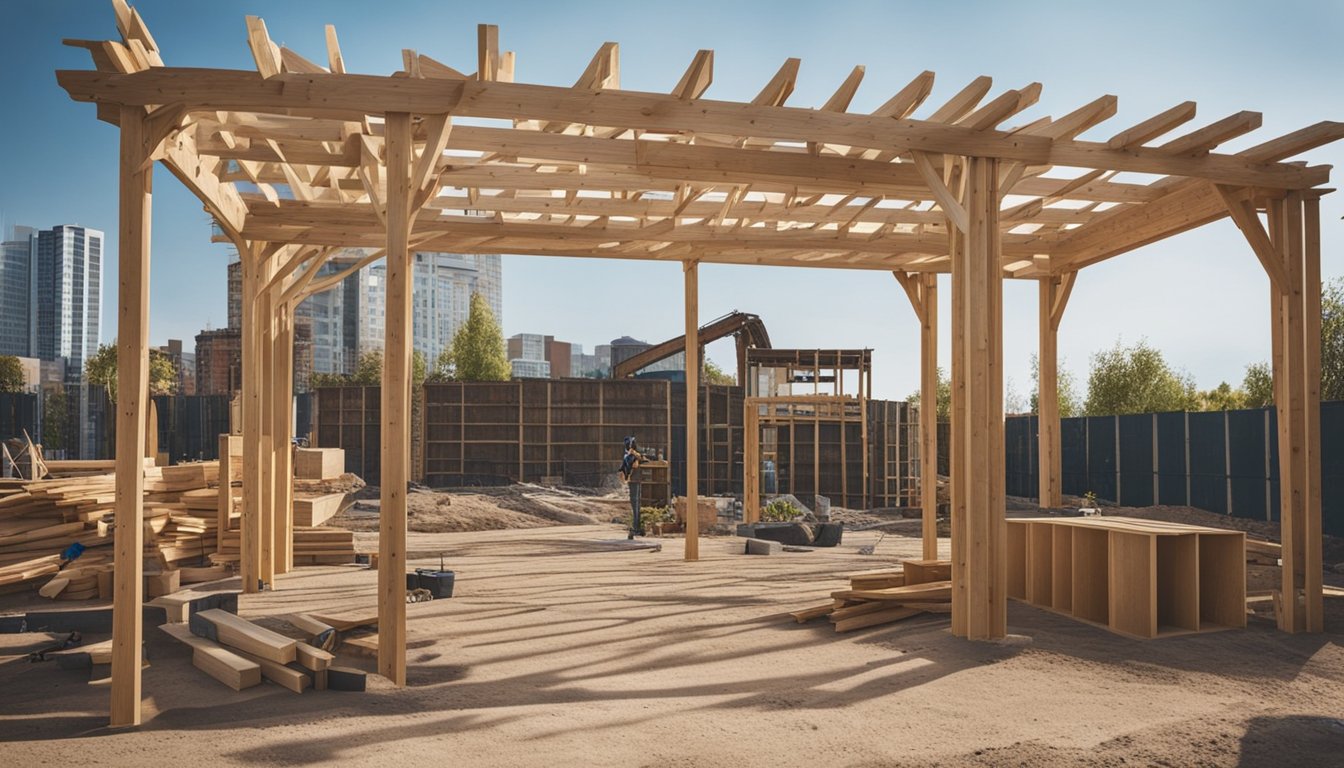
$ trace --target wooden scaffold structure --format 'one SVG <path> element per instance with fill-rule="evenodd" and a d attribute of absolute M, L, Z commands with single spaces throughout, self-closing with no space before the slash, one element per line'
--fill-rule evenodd
<path fill-rule="evenodd" d="M 750 102 L 705 98 L 715 73 L 713 51 L 700 51 L 666 94 L 622 90 L 618 45 L 603 44 L 571 87 L 515 83 L 515 54 L 501 50 L 496 26 L 479 26 L 476 72 L 468 73 L 407 49 L 402 70 L 386 76 L 347 73 L 334 28 L 327 26 L 325 66 L 272 42 L 261 19 L 246 19 L 254 71 L 167 67 L 143 18 L 122 0 L 112 0 L 120 39 L 66 42 L 89 50 L 96 69 L 56 73 L 71 98 L 97 104 L 98 118 L 120 128 L 116 580 L 111 722 L 127 726 L 140 720 L 141 489 L 148 360 L 148 286 L 153 164 L 159 161 L 200 199 L 244 263 L 244 502 L 241 570 L 247 592 L 285 572 L 291 557 L 287 469 L 293 312 L 298 301 L 342 277 L 316 277 L 334 247 L 365 247 L 387 261 L 379 585 L 379 671 L 400 686 L 406 679 L 404 582 L 411 342 L 409 255 L 412 249 L 652 260 L 681 266 L 685 291 L 688 509 L 696 509 L 698 266 L 707 263 L 855 269 L 895 273 L 921 322 L 923 402 L 936 400 L 937 274 L 951 273 L 954 400 L 952 442 L 953 632 L 977 640 L 1006 634 L 1002 339 L 1002 280 L 1033 279 L 1040 285 L 1041 504 L 1058 506 L 1060 468 L 1055 339 L 1077 273 L 1091 265 L 1226 216 L 1234 219 L 1270 278 L 1283 512 L 1283 631 L 1320 631 L 1322 622 L 1319 421 L 1319 202 L 1330 168 L 1285 161 L 1344 136 L 1344 123 L 1322 122 L 1228 155 L 1215 148 L 1260 126 L 1259 113 L 1239 112 L 1169 138 L 1196 114 L 1189 101 L 1099 141 L 1078 138 L 1115 114 L 1117 98 L 1105 95 L 1057 118 L 1021 119 L 1042 93 L 1038 82 L 990 96 L 992 81 L 982 76 L 924 113 L 935 73 L 922 71 L 871 114 L 848 111 L 865 69 L 857 66 L 819 109 L 786 106 L 800 63 L 790 58 Z M 932 545 L 936 482 L 922 483 L 927 548 Z M 932 408 L 925 408 L 921 454 L 937 456 Z M 689 514 L 685 558 L 698 557 L 697 516 Z M 1162 175 L 1150 185 L 1116 179 L 1121 171 Z"/>

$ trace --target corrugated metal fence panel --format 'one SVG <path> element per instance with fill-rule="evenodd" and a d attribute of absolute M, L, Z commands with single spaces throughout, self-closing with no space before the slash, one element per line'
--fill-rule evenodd
<path fill-rule="evenodd" d="M 1189 414 L 1190 490 L 1190 505 L 1206 510 L 1227 515 L 1226 462 L 1226 450 L 1224 416 L 1222 412 L 1200 412 Z"/>
<path fill-rule="evenodd" d="M 0 393 L 0 439 L 21 438 L 25 429 L 35 441 L 40 441 L 37 426 L 37 417 L 38 403 L 36 394 L 22 393 Z"/>
<path fill-rule="evenodd" d="M 1269 407 L 1268 441 L 1271 459 L 1270 464 L 1270 482 L 1269 505 L 1270 520 L 1278 521 L 1280 517 L 1279 480 L 1279 470 L 1277 420 L 1277 413 L 1275 408 Z"/>
<path fill-rule="evenodd" d="M 1118 416 L 1120 453 L 1119 451 L 1120 482 L 1117 501 L 1124 506 L 1151 506 L 1154 502 L 1153 439 L 1153 418 L 1150 413 Z"/>
<path fill-rule="evenodd" d="M 1186 429 L 1186 414 L 1182 412 L 1156 414 L 1157 430 L 1158 503 L 1164 505 L 1183 505 L 1187 504 Z"/>
<path fill-rule="evenodd" d="M 1088 490 L 1087 441 L 1087 427 L 1085 418 L 1061 419 L 1061 491 L 1066 494 L 1080 496 Z"/>
<path fill-rule="evenodd" d="M 1007 472 L 1006 483 L 1006 493 L 1012 496 L 1035 497 L 1038 491 L 1032 458 L 1033 448 L 1037 443 L 1033 418 L 1025 416 L 1008 417 L 1005 422 L 1005 464 Z"/>
<path fill-rule="evenodd" d="M 1321 442 L 1323 531 L 1329 535 L 1344 536 L 1344 400 L 1321 404 Z"/>
<path fill-rule="evenodd" d="M 1267 500 L 1268 484 L 1267 463 L 1266 414 L 1265 409 L 1230 411 L 1226 412 L 1228 443 L 1229 473 L 1231 485 L 1231 512 L 1234 516 L 1259 520 L 1267 520 Z"/>
<path fill-rule="evenodd" d="M 1088 487 L 1098 498 L 1112 501 L 1116 501 L 1116 419 L 1112 416 L 1087 417 L 1087 475 Z"/>

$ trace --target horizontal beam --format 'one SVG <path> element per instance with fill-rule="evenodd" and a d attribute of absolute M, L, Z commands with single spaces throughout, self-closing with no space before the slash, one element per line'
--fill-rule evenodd
<path fill-rule="evenodd" d="M 1157 201 L 1141 206 L 1135 206 L 1101 218 L 1091 224 L 1072 230 L 1068 236 L 1056 242 L 1051 254 L 1050 267 L 1053 274 L 1077 270 L 1181 232 L 1186 231 L 1227 216 L 1228 212 L 1215 186 L 1206 182 L 1190 181 L 1172 186 L 1170 191 Z"/>

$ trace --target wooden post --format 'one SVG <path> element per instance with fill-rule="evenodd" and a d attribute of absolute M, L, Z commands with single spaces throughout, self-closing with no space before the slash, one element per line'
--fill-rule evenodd
<path fill-rule="evenodd" d="M 952 320 L 958 353 L 953 367 L 962 369 L 953 395 L 961 400 L 962 423 L 954 426 L 954 449 L 959 456 L 960 477 L 953 480 L 961 491 L 960 501 L 964 508 L 962 562 L 954 564 L 953 579 L 964 582 L 963 599 L 954 603 L 954 633 L 960 629 L 970 639 L 1000 639 L 1006 632 L 1005 487 L 1002 372 L 1002 276 L 997 183 L 997 160 L 973 157 L 966 160 L 966 193 L 962 201 L 968 221 L 964 246 L 955 250 L 952 265 L 954 299 L 960 299 Z M 955 621 L 959 606 L 965 618 L 962 622 Z"/>
<path fill-rule="evenodd" d="M 750 523 L 759 521 L 760 503 L 760 432 L 758 406 L 751 396 L 745 398 L 744 411 L 744 433 L 743 448 L 744 466 L 743 523 Z"/>
<path fill-rule="evenodd" d="M 1049 277 L 1039 280 L 1039 300 L 1038 401 L 1038 439 L 1039 443 L 1038 502 L 1041 507 L 1053 508 L 1062 506 L 1062 493 L 1061 489 L 1062 467 L 1061 425 L 1058 398 L 1057 367 L 1057 329 L 1053 319 L 1053 310 L 1059 290 L 1058 278 Z"/>
<path fill-rule="evenodd" d="M 378 578 L 379 586 L 379 619 L 378 672 L 400 687 L 406 683 L 406 625 L 405 591 L 407 514 L 406 495 L 410 462 L 410 415 L 412 304 L 411 266 L 408 245 L 410 222 L 410 168 L 412 149 L 410 116 L 406 113 L 386 114 L 387 190 L 387 271 L 384 364 L 381 398 L 383 424 L 381 434 L 381 499 Z"/>
<path fill-rule="evenodd" d="M 699 376 L 698 335 L 698 261 L 684 261 L 683 265 L 684 275 L 685 320 L 686 450 L 686 504 L 685 561 L 698 561 L 699 512 L 698 505 L 698 410 Z"/>
<path fill-rule="evenodd" d="M 143 457 L 146 439 L 144 409 L 149 390 L 148 317 L 153 164 L 146 162 L 150 150 L 144 113 L 141 108 L 121 107 L 120 146 L 118 333 L 118 382 L 116 428 L 113 624 L 111 676 L 110 726 L 138 726 L 141 721 L 141 680 L 143 545 Z"/>
<path fill-rule="evenodd" d="M 1304 316 L 1306 427 L 1304 460 L 1307 477 L 1305 492 L 1304 602 L 1306 631 L 1315 633 L 1324 632 L 1323 603 L 1322 472 L 1320 398 L 1321 372 L 1321 300 L 1320 233 L 1319 196 L 1307 197 L 1300 192 L 1295 194 L 1303 206 Z"/>
<path fill-rule="evenodd" d="M 255 243 L 240 253 L 243 265 L 242 394 L 242 446 L 243 456 L 242 511 L 240 523 L 240 572 L 243 591 L 250 594 L 259 591 L 261 578 L 261 465 L 262 457 L 261 434 L 261 373 L 260 369 L 261 341 L 260 325 L 263 320 L 260 304 L 262 256 Z"/>
<path fill-rule="evenodd" d="M 922 517 L 923 559 L 938 559 L 937 524 L 937 482 L 938 478 L 937 455 L 938 450 L 937 431 L 938 375 L 937 367 L 937 274 L 921 274 L 922 292 L 921 345 L 920 442 L 921 453 L 920 478 Z"/>
<path fill-rule="evenodd" d="M 271 291 L 263 291 L 257 302 L 262 319 L 259 325 L 260 339 L 258 365 L 260 376 L 260 577 L 263 582 L 273 589 L 275 585 L 275 544 L 274 418 L 275 402 L 272 384 L 275 378 L 274 357 L 276 321 Z M 267 257 L 261 272 L 263 284 L 270 280 L 272 259 Z"/>
<path fill-rule="evenodd" d="M 292 307 L 278 304 L 275 318 L 276 332 L 273 345 L 270 383 L 272 404 L 272 442 L 274 454 L 273 487 L 273 542 L 272 549 L 275 574 L 289 573 L 292 568 L 292 462 L 291 439 L 293 412 L 292 384 L 293 372 L 293 326 Z"/>

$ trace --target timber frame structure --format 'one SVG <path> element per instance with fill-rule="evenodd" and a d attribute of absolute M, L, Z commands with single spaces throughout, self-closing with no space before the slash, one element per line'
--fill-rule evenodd
<path fill-rule="evenodd" d="M 800 63 L 790 58 L 749 103 L 705 98 L 713 77 L 713 51 L 700 51 L 667 93 L 622 91 L 618 45 L 603 44 L 571 87 L 516 83 L 514 54 L 501 51 L 496 26 L 480 25 L 474 74 L 405 50 L 403 70 L 387 76 L 347 74 L 334 28 L 327 26 L 325 67 L 271 41 L 260 18 L 246 19 L 254 71 L 168 67 L 142 17 L 122 0 L 113 0 L 119 40 L 66 42 L 90 51 L 94 71 L 58 71 L 57 80 L 74 100 L 96 103 L 98 118 L 120 127 L 120 152 L 116 552 L 111 722 L 120 727 L 140 722 L 141 490 L 148 360 L 148 277 L 153 165 L 158 160 L 200 199 L 244 261 L 244 494 L 241 569 L 248 592 L 269 583 L 290 564 L 287 446 L 291 335 L 295 302 L 340 278 L 314 279 L 335 246 L 369 246 L 388 261 L 383 400 L 378 670 L 398 685 L 405 684 L 405 480 L 409 471 L 410 253 L 413 249 L 653 260 L 679 264 L 684 274 L 689 433 L 696 429 L 698 264 L 713 263 L 857 269 L 895 273 L 922 325 L 924 402 L 935 400 L 936 273 L 951 273 L 954 394 L 952 464 L 953 632 L 973 639 L 1002 637 L 1006 620 L 1001 285 L 1006 277 L 1040 284 L 1042 505 L 1058 505 L 1060 472 L 1054 338 L 1079 269 L 1229 215 L 1242 231 L 1269 276 L 1280 453 L 1283 539 L 1282 630 L 1319 632 L 1322 620 L 1319 433 L 1319 202 L 1330 168 L 1284 161 L 1344 136 L 1344 123 L 1322 122 L 1228 155 L 1216 146 L 1260 127 L 1260 114 L 1243 111 L 1169 138 L 1196 113 L 1187 101 L 1099 142 L 1077 138 L 1115 114 L 1117 98 L 1106 95 L 1058 117 L 1022 118 L 1042 93 L 1037 82 L 989 96 L 992 80 L 982 76 L 915 118 L 931 91 L 935 74 L 923 71 L 869 115 L 847 111 L 865 70 L 857 66 L 819 109 L 786 106 Z M 696 508 L 697 440 L 687 440 L 689 506 Z M 937 456 L 930 409 L 925 409 L 922 455 Z M 932 525 L 935 482 L 924 482 L 925 525 Z M 1150 185 L 1123 182 L 1120 171 L 1162 175 Z M 688 520 L 686 559 L 698 558 L 693 515 Z"/>

